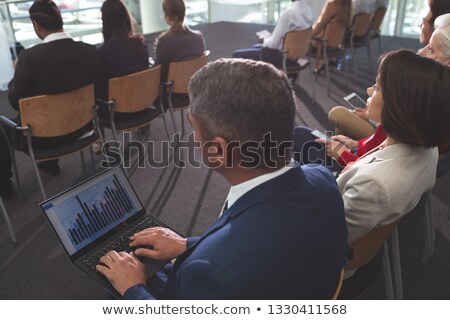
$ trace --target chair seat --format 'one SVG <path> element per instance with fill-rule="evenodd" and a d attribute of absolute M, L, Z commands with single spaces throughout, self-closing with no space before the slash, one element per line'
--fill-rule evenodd
<path fill-rule="evenodd" d="M 150 122 L 161 115 L 161 109 L 154 107 L 150 107 L 138 112 L 128 113 L 117 113 L 114 118 L 115 127 L 117 131 L 122 131 L 142 126 Z M 99 122 L 101 126 L 107 128 L 111 128 L 111 123 L 110 125 L 109 119 L 102 117 Z"/>
<path fill-rule="evenodd" d="M 64 156 L 72 153 L 77 152 L 87 147 L 92 144 L 96 141 L 100 139 L 98 134 L 94 133 L 94 131 L 91 131 L 78 139 L 72 142 L 67 143 L 59 145 L 53 147 L 39 148 L 34 148 L 34 153 L 37 161 L 47 159 L 60 158 Z"/>
<path fill-rule="evenodd" d="M 291 63 L 288 65 L 287 66 L 287 70 L 288 74 L 295 73 L 297 73 L 303 70 L 308 67 L 310 62 L 309 61 L 302 66 L 300 64 L 296 63 Z"/>
<path fill-rule="evenodd" d="M 337 57 L 343 54 L 343 49 L 338 47 L 327 47 L 327 51 L 326 49 L 327 55 L 329 57 Z M 316 57 L 318 53 L 317 49 L 316 47 L 312 47 L 311 50 L 311 55 L 312 57 Z"/>
<path fill-rule="evenodd" d="M 337 299 L 344 300 L 348 300 L 353 299 L 363 293 L 369 286 L 373 281 L 381 269 L 382 262 L 383 256 L 383 247 L 378 250 L 378 251 L 372 259 L 365 265 L 357 270 L 354 275 L 347 279 L 344 279 L 340 293 Z"/>
<path fill-rule="evenodd" d="M 172 106 L 174 110 L 178 110 L 183 109 L 188 107 L 190 103 L 189 96 L 190 95 L 184 94 L 173 94 L 172 97 Z"/>

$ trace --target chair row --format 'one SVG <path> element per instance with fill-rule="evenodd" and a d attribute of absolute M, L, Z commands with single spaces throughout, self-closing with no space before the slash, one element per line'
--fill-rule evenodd
<path fill-rule="evenodd" d="M 285 34 L 282 51 L 283 57 L 282 69 L 288 77 L 296 78 L 299 72 L 309 66 L 312 78 L 313 71 L 311 64 L 311 58 L 324 59 L 325 72 L 328 85 L 328 95 L 330 95 L 331 89 L 329 66 L 329 58 L 343 57 L 346 85 L 348 82 L 348 76 L 346 56 L 347 49 L 350 49 L 351 58 L 353 63 L 353 71 L 356 76 L 357 66 L 355 58 L 355 49 L 366 46 L 367 50 L 370 71 L 373 75 L 371 44 L 371 40 L 378 38 L 380 54 L 382 49 L 381 48 L 380 27 L 386 13 L 386 8 L 379 7 L 375 13 L 369 14 L 359 14 L 355 16 L 352 26 L 348 31 L 343 23 L 331 23 L 327 26 L 323 37 L 312 36 L 312 28 L 299 31 L 291 31 Z M 286 62 L 289 59 L 295 61 L 305 58 L 304 63 L 300 63 L 296 66 L 288 66 Z M 313 96 L 315 94 L 314 81 L 312 81 Z"/>
<path fill-rule="evenodd" d="M 27 143 L 27 152 L 30 156 L 43 198 L 47 198 L 37 165 L 38 163 L 57 159 L 80 152 L 84 169 L 86 169 L 83 151 L 89 149 L 93 161 L 92 145 L 98 141 L 105 142 L 104 135 L 104 128 L 111 130 L 115 141 L 118 141 L 118 133 L 142 128 L 151 124 L 153 120 L 162 117 L 169 142 L 170 136 L 165 117 L 165 111 L 169 110 L 175 132 L 179 132 L 176 127 L 173 113 L 177 110 L 183 110 L 189 106 L 188 89 L 188 83 L 193 74 L 207 63 L 209 51 L 206 51 L 201 57 L 194 59 L 170 64 L 167 83 L 161 83 L 161 66 L 109 80 L 109 88 L 108 101 L 95 100 L 94 88 L 93 84 L 68 92 L 54 95 L 45 95 L 21 99 L 19 103 L 22 126 L 1 115 L 0 121 L 26 137 Z M 86 127 L 89 123 L 93 124 L 92 129 L 74 141 L 58 146 L 41 148 L 33 147 L 33 138 L 49 138 L 62 137 Z M 16 181 L 20 191 L 21 188 L 15 158 L 13 145 L 9 143 Z M 97 116 L 97 108 L 106 108 L 108 112 L 107 118 Z M 167 97 L 168 107 L 162 104 L 165 95 Z M 184 135 L 184 122 L 182 122 Z"/>

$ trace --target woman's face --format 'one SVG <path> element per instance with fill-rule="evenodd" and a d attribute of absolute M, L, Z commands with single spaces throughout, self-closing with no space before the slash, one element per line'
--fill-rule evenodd
<path fill-rule="evenodd" d="M 446 56 L 442 50 L 442 40 L 439 34 L 435 32 L 434 32 L 431 37 L 428 45 L 418 51 L 419 54 L 425 57 L 427 57 L 447 65 L 450 65 L 450 57 Z"/>
<path fill-rule="evenodd" d="M 367 95 L 368 93 L 369 97 L 367 100 L 367 114 L 368 118 L 376 122 L 380 123 L 381 121 L 381 113 L 384 103 L 380 85 L 379 84 L 379 77 L 377 77 L 377 79 L 376 84 L 375 84 L 371 87 L 367 88 Z"/>
<path fill-rule="evenodd" d="M 420 26 L 421 26 L 421 30 L 420 41 L 423 45 L 427 45 L 429 43 L 431 35 L 432 35 L 432 27 L 429 22 L 430 19 L 432 14 L 430 9 L 425 17 L 424 17 Z"/>

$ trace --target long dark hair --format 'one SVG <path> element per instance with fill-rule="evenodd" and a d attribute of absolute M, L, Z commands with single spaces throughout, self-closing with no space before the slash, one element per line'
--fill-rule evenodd
<path fill-rule="evenodd" d="M 392 137 L 398 141 L 412 145 L 427 147 L 433 147 L 450 141 L 450 109 L 448 105 L 450 98 L 450 68 L 438 62 L 421 56 L 412 51 L 404 49 L 390 52 L 381 57 L 378 73 L 384 104 L 381 114 L 381 122 L 386 132 Z"/>
<path fill-rule="evenodd" d="M 175 22 L 173 25 L 165 34 L 169 33 L 176 34 L 185 30 L 186 28 L 184 24 L 185 14 L 186 9 L 185 4 L 183 0 L 164 0 L 162 4 L 162 8 L 165 16 L 171 18 Z"/>
<path fill-rule="evenodd" d="M 102 31 L 105 43 L 113 36 L 117 37 L 120 41 L 127 41 L 132 34 L 132 29 L 130 17 L 129 13 L 125 5 L 119 0 L 106 0 L 103 4 L 101 8 L 102 17 L 103 25 Z"/>
<path fill-rule="evenodd" d="M 50 30 L 52 31 L 61 29 L 63 26 L 63 20 L 59 9 L 53 1 L 49 0 L 42 0 L 38 1 L 35 1 L 29 9 L 30 20 L 37 22 L 43 29 Z"/>
<path fill-rule="evenodd" d="M 434 31 L 434 23 L 436 18 L 441 15 L 448 13 L 450 13 L 450 1 L 448 0 L 432 0 L 430 4 L 431 17 L 428 21 L 431 27 L 431 31 Z"/>

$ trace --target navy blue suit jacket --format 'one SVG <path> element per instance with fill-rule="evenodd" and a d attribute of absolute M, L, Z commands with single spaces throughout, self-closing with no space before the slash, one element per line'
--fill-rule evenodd
<path fill-rule="evenodd" d="M 294 168 L 279 176 L 256 187 L 237 200 L 201 237 L 189 239 L 187 250 L 177 258 L 164 288 L 161 292 L 151 292 L 145 285 L 138 285 L 128 289 L 124 296 L 125 299 L 152 299 L 156 298 L 179 299 L 327 299 L 331 298 L 336 289 L 341 269 L 344 267 L 347 248 L 347 232 L 342 199 L 334 178 L 330 171 L 320 166 Z"/>

